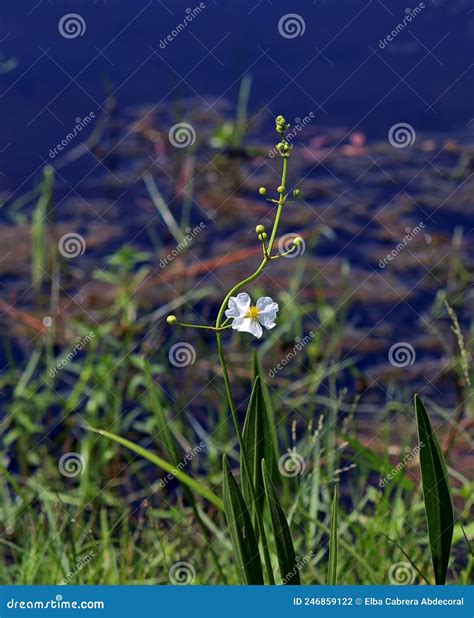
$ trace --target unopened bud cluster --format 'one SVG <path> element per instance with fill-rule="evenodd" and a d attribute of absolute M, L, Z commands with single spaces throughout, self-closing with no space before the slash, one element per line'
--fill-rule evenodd
<path fill-rule="evenodd" d="M 290 125 L 289 123 L 286 123 L 286 119 L 281 115 L 276 118 L 276 131 L 281 135 L 282 139 L 276 146 L 278 151 L 282 157 L 287 158 L 291 153 L 292 149 L 292 145 L 286 140 L 285 136 L 285 132 L 289 129 Z"/>
<path fill-rule="evenodd" d="M 275 118 L 276 127 L 276 131 L 282 135 L 289 129 L 290 125 L 286 123 L 286 119 L 281 115 L 280 115 Z"/>
<path fill-rule="evenodd" d="M 260 239 L 261 241 L 266 240 L 267 236 L 267 234 L 265 230 L 265 227 L 261 224 L 260 224 L 256 226 L 255 231 L 257 233 L 259 241 Z"/>

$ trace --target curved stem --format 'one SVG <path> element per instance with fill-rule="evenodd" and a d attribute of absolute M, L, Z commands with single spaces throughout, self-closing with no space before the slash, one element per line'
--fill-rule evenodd
<path fill-rule="evenodd" d="M 243 435 L 240 426 L 237 411 L 233 399 L 232 390 L 222 343 L 221 327 L 222 319 L 230 297 L 236 294 L 239 290 L 259 277 L 270 259 L 270 255 L 277 233 L 283 207 L 287 197 L 281 194 L 277 204 L 277 210 L 269 242 L 266 248 L 262 262 L 253 274 L 236 284 L 228 293 L 224 299 L 219 310 L 216 321 L 216 335 L 219 357 L 224 379 L 226 394 L 237 436 L 240 448 L 242 464 L 250 480 L 249 485 L 253 502 L 258 509 L 256 490 L 252 477 L 251 469 L 246 451 L 243 442 Z M 259 513 L 256 519 L 262 545 L 265 565 L 270 585 L 275 583 L 264 527 Z M 283 157 L 283 162 L 281 180 L 281 185 L 285 187 L 287 172 L 287 158 Z"/>
<path fill-rule="evenodd" d="M 262 262 L 254 273 L 234 286 L 228 293 L 224 299 L 217 316 L 216 323 L 216 329 L 220 329 L 222 319 L 230 297 L 236 294 L 242 288 L 256 279 L 261 273 L 270 259 L 270 255 L 277 233 L 283 207 L 287 201 L 282 194 L 278 202 L 277 210 L 270 238 L 267 247 L 266 255 L 264 255 Z M 281 179 L 281 184 L 285 186 L 287 171 L 287 158 L 283 158 L 283 163 Z"/>
<path fill-rule="evenodd" d="M 296 250 L 296 246 L 292 246 L 289 250 L 285 251 L 285 252 L 274 255 L 269 258 L 271 260 L 275 260 L 288 255 L 292 253 Z"/>

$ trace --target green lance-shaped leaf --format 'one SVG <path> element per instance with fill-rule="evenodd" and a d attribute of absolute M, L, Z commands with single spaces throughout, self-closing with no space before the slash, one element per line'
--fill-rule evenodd
<path fill-rule="evenodd" d="M 252 496 L 250 483 L 254 483 L 257 499 L 256 509 L 252 508 L 255 517 L 260 516 L 263 510 L 264 496 L 265 492 L 261 466 L 262 459 L 273 458 L 273 448 L 269 431 L 263 394 L 261 378 L 257 376 L 254 383 L 245 419 L 243 430 L 243 443 L 250 467 L 250 478 L 244 465 L 242 468 L 242 485 L 244 497 L 248 504 L 252 504 Z"/>
<path fill-rule="evenodd" d="M 279 455 L 278 435 L 274 412 L 268 386 L 263 377 L 263 372 L 257 351 L 254 349 L 252 370 L 253 376 L 253 383 L 255 383 L 256 378 L 259 377 L 261 381 L 261 388 L 264 404 L 266 423 L 267 436 L 269 437 L 269 446 L 271 443 L 271 452 L 266 453 L 265 459 L 268 470 L 271 471 L 273 481 L 276 482 L 280 478 L 277 464 Z"/>
<path fill-rule="evenodd" d="M 420 398 L 416 394 L 415 399 L 415 407 L 420 451 L 419 452 L 424 501 L 433 566 L 436 584 L 441 585 L 445 584 L 453 533 L 454 521 L 453 505 L 448 482 L 448 473 L 444 457 L 425 408 Z"/>
<path fill-rule="evenodd" d="M 261 464 L 265 490 L 266 501 L 270 516 L 280 571 L 282 578 L 283 584 L 292 585 L 299 585 L 300 581 L 298 565 L 296 559 L 295 552 L 287 520 L 274 489 L 270 475 L 263 460 Z"/>
<path fill-rule="evenodd" d="M 338 548 L 337 541 L 337 512 L 338 498 L 337 485 L 335 485 L 332 507 L 330 531 L 329 546 L 328 578 L 328 585 L 337 585 L 337 552 Z"/>
<path fill-rule="evenodd" d="M 223 472 L 224 478 L 223 485 L 224 509 L 238 563 L 240 574 L 244 583 L 250 585 L 264 585 L 262 568 L 258 544 L 248 508 L 238 485 L 229 466 L 226 456 L 223 456 Z"/>

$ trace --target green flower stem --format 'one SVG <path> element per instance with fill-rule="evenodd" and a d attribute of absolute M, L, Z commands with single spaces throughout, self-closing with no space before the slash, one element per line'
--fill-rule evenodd
<path fill-rule="evenodd" d="M 236 408 L 234 403 L 229 375 L 227 368 L 227 362 L 224 353 L 221 331 L 222 325 L 222 319 L 230 297 L 236 294 L 245 286 L 259 277 L 270 259 L 270 255 L 277 233 L 283 207 L 287 197 L 281 194 L 278 202 L 277 211 L 270 238 L 267 248 L 264 247 L 264 256 L 262 262 L 254 273 L 234 286 L 229 292 L 225 298 L 219 310 L 216 322 L 216 336 L 218 351 L 224 379 L 226 394 L 237 436 L 240 448 L 242 462 L 249 479 L 252 479 L 251 469 L 243 442 L 243 437 L 239 422 Z M 275 582 L 264 527 L 260 516 L 258 515 L 256 519 L 260 537 L 262 541 L 264 559 L 269 581 L 272 586 Z M 287 171 L 287 158 L 283 156 L 283 163 L 281 181 L 281 185 L 285 186 Z M 254 503 L 257 504 L 256 489 L 252 480 L 249 485 Z"/>
<path fill-rule="evenodd" d="M 268 245 L 268 253 L 270 254 L 272 250 L 275 239 L 277 233 L 282 210 L 282 208 L 286 201 L 286 196 L 281 195 L 278 203 L 278 207 L 272 232 Z M 287 157 L 283 157 L 283 163 L 281 181 L 281 186 L 286 186 L 287 168 L 288 161 Z"/>
<path fill-rule="evenodd" d="M 181 326 L 191 328 L 205 329 L 207 330 L 218 331 L 225 330 L 231 327 L 231 325 L 225 325 L 225 322 L 221 325 L 219 327 L 203 325 L 198 325 L 187 323 L 179 322 L 175 322 L 175 324 Z"/>
<path fill-rule="evenodd" d="M 261 273 L 270 259 L 270 255 L 277 233 L 283 207 L 285 203 L 285 197 L 281 194 L 278 204 L 277 211 L 267 250 L 260 265 L 254 273 L 234 286 L 226 296 L 219 310 L 216 322 L 216 329 L 218 329 L 222 326 L 221 322 L 230 297 L 235 295 L 242 288 L 256 279 Z M 281 180 L 282 186 L 286 182 L 287 170 L 287 158 L 283 158 L 283 164 Z"/>
<path fill-rule="evenodd" d="M 275 260 L 288 255 L 292 253 L 296 250 L 296 246 L 292 246 L 288 251 L 274 255 L 269 257 L 270 260 Z"/>

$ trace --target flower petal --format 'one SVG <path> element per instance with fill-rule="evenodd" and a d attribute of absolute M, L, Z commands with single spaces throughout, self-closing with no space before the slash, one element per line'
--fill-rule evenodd
<path fill-rule="evenodd" d="M 270 329 L 276 325 L 275 321 L 277 313 L 279 309 L 278 303 L 277 303 L 270 297 L 261 297 L 257 302 L 257 306 L 260 312 L 258 318 L 258 320 L 265 328 Z"/>
<path fill-rule="evenodd" d="M 272 319 L 268 317 L 264 317 L 260 318 L 259 316 L 259 320 L 262 325 L 267 329 L 269 330 L 275 327 L 276 326 L 276 322 Z"/>
<path fill-rule="evenodd" d="M 263 330 L 260 324 L 255 320 L 248 318 L 240 317 L 233 320 L 232 328 L 240 332 L 248 332 L 258 338 L 262 337 Z"/>
<path fill-rule="evenodd" d="M 247 293 L 240 293 L 235 297 L 230 297 L 228 304 L 228 308 L 225 312 L 225 316 L 229 318 L 234 318 L 243 317 L 247 312 L 249 308 L 251 303 L 251 299 Z"/>

